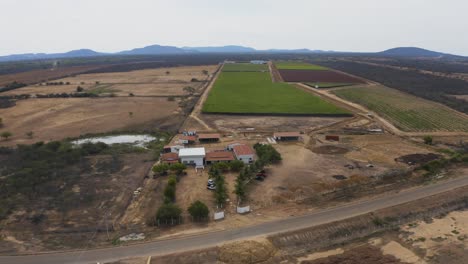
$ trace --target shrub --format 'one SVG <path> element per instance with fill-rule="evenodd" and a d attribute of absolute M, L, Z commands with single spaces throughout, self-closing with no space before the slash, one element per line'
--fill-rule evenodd
<path fill-rule="evenodd" d="M 424 136 L 423 141 L 424 139 L 424 143 L 428 145 L 432 145 L 433 141 L 433 140 L 432 136 Z"/>
<path fill-rule="evenodd" d="M 162 176 L 167 174 L 167 172 L 169 169 L 169 165 L 164 163 L 160 163 L 162 164 L 155 165 L 152 169 L 152 171 Z"/>
<path fill-rule="evenodd" d="M 181 216 L 182 210 L 181 208 L 174 204 L 163 204 L 158 210 L 156 215 L 156 219 L 162 221 L 170 221 L 174 219 L 178 219 Z"/>
<path fill-rule="evenodd" d="M 6 140 L 13 135 L 12 134 L 12 133 L 8 131 L 4 131 L 6 132 L 2 132 L 0 135 L 0 137 L 4 138 L 4 140 Z"/>
<path fill-rule="evenodd" d="M 196 221 L 207 218 L 209 214 L 209 210 L 207 206 L 202 202 L 198 200 L 194 202 L 193 202 L 188 209 L 188 211 L 195 221 Z"/>
<path fill-rule="evenodd" d="M 230 170 L 234 171 L 235 172 L 240 172 L 243 167 L 245 166 L 244 162 L 243 162 L 239 160 L 235 160 L 230 163 L 229 164 Z"/>
<path fill-rule="evenodd" d="M 165 203 L 171 203 L 175 201 L 176 188 L 175 185 L 172 185 L 168 184 L 164 190 Z"/>
<path fill-rule="evenodd" d="M 185 164 L 179 163 L 175 163 L 170 165 L 170 170 L 174 172 L 178 175 L 181 175 L 184 171 L 187 168 Z"/>
<path fill-rule="evenodd" d="M 263 166 L 265 165 L 277 163 L 281 161 L 282 159 L 281 155 L 273 146 L 269 145 L 263 145 L 258 143 L 254 145 L 254 148 Z"/>
<path fill-rule="evenodd" d="M 229 165 L 227 163 L 223 162 L 220 162 L 213 165 L 214 166 L 220 171 L 223 172 L 227 172 L 229 169 Z"/>

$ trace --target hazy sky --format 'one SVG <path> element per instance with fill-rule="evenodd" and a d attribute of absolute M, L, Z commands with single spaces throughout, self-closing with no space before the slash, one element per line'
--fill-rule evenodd
<path fill-rule="evenodd" d="M 41 0 L 0 0 L 0 55 L 35 52 L 61 52 L 82 48 L 88 48 L 105 52 L 112 52 L 155 44 L 181 46 L 245 45 L 260 49 L 275 48 L 302 48 L 347 51 L 378 51 L 399 46 L 416 46 L 449 53 L 468 55 L 468 1 L 464 0 L 193 0 Z"/>

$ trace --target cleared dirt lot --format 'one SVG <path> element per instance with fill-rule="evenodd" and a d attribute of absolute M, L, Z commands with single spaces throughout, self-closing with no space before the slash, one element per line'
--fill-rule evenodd
<path fill-rule="evenodd" d="M 136 84 L 141 83 L 155 83 L 178 82 L 190 82 L 193 77 L 199 80 L 205 80 L 209 77 L 201 71 L 206 70 L 210 73 L 214 72 L 217 66 L 195 66 L 193 67 L 186 67 L 164 68 L 142 70 L 127 72 L 103 73 L 90 74 L 80 75 L 59 80 L 60 81 L 69 82 L 73 84 L 79 84 L 83 82 L 86 84 L 98 82 L 103 83 L 132 83 Z"/>
<path fill-rule="evenodd" d="M 457 95 L 455 96 L 457 99 L 461 99 L 467 101 L 468 101 L 468 95 Z"/>
<path fill-rule="evenodd" d="M 260 131 L 279 131 L 298 130 L 305 131 L 314 128 L 328 125 L 348 119 L 344 117 L 298 117 L 290 116 L 292 117 L 270 116 L 246 116 L 224 115 L 201 114 L 200 117 L 211 126 L 223 131 L 237 131 L 244 130 L 247 128 L 254 128 Z"/>
<path fill-rule="evenodd" d="M 31 94 L 40 94 L 61 93 L 75 93 L 78 85 L 58 85 L 51 86 L 41 85 L 35 84 L 37 85 L 32 85 L 18 89 L 13 90 L 2 93 L 0 94 L 3 95 L 10 95 Z M 80 86 L 85 89 L 88 89 L 94 85 L 79 85 Z"/>
<path fill-rule="evenodd" d="M 185 87 L 192 87 L 195 93 L 199 93 L 205 82 L 216 69 L 218 66 L 195 66 L 191 67 L 177 67 L 142 70 L 127 72 L 102 73 L 90 74 L 82 74 L 53 81 L 58 82 L 69 83 L 69 85 L 51 85 L 47 86 L 38 84 L 2 93 L 4 95 L 33 94 L 66 93 L 75 93 L 78 86 L 84 88 L 84 92 L 112 93 L 118 96 L 129 96 L 130 92 L 137 96 L 180 96 L 189 94 L 189 92 L 184 90 Z M 202 73 L 205 69 L 209 74 Z M 192 81 L 193 78 L 199 81 Z"/>
<path fill-rule="evenodd" d="M 179 109 L 177 101 L 170 102 L 165 98 L 148 98 L 116 97 L 114 98 L 77 98 L 31 99 L 18 101 L 16 106 L 0 110 L 0 115 L 3 119 L 4 126 L 2 130 L 11 131 L 14 135 L 9 141 L 0 141 L 0 145 L 13 145 L 21 143 L 30 143 L 42 140 L 47 141 L 79 136 L 88 133 L 101 133 L 116 130 L 129 130 L 133 128 L 148 129 L 154 128 L 169 129 L 176 127 L 183 121 L 183 116 Z M 30 131 L 34 131 L 34 139 L 29 139 L 25 134 Z"/>

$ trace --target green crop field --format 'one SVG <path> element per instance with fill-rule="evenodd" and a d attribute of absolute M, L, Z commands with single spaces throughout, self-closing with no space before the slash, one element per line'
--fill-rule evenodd
<path fill-rule="evenodd" d="M 375 112 L 395 125 L 403 131 L 414 132 L 449 131 L 463 131 L 468 132 L 468 117 L 464 114 L 433 102 L 392 89 L 383 87 L 360 87 L 356 88 L 346 88 L 334 91 L 333 93 L 342 98 L 362 105 Z"/>
<path fill-rule="evenodd" d="M 274 63 L 276 64 L 275 65 L 278 70 L 328 70 L 328 68 L 317 65 L 302 62 L 282 61 L 278 61 Z"/>
<path fill-rule="evenodd" d="M 350 114 L 349 112 L 334 105 L 312 94 L 285 83 L 273 83 L 269 72 L 222 72 L 216 81 L 203 107 L 203 112 L 210 113 L 238 113 L 267 114 L 300 114 L 333 115 Z"/>
<path fill-rule="evenodd" d="M 320 82 L 316 83 L 304 83 L 307 85 L 315 88 L 316 85 L 318 85 L 318 88 L 328 88 L 341 87 L 355 85 L 352 83 L 333 83 Z"/>
<path fill-rule="evenodd" d="M 234 63 L 230 64 L 225 64 L 223 67 L 222 71 L 225 72 L 256 72 L 267 71 L 269 70 L 268 65 L 264 64 L 260 64 L 242 63 Z"/>

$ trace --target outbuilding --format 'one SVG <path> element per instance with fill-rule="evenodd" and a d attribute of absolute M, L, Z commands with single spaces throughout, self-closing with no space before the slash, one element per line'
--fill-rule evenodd
<path fill-rule="evenodd" d="M 254 161 L 254 157 L 255 153 L 253 149 L 253 148 L 248 145 L 242 144 L 238 145 L 233 146 L 233 151 L 237 159 L 245 163 L 246 164 L 253 163 Z"/>
<path fill-rule="evenodd" d="M 233 152 L 224 150 L 222 151 L 214 151 L 206 153 L 206 159 L 205 157 L 206 163 L 207 164 L 211 164 L 221 162 L 228 162 L 228 163 L 234 160 L 235 160 L 235 158 Z"/>
<path fill-rule="evenodd" d="M 178 163 L 179 161 L 179 155 L 177 153 L 169 152 L 171 153 L 166 153 L 162 154 L 160 159 L 161 161 L 161 163 L 168 164 Z"/>
<path fill-rule="evenodd" d="M 204 159 L 206 154 L 205 152 L 205 148 L 183 148 L 185 149 L 180 149 L 179 154 L 179 158 L 181 162 L 182 163 L 188 165 L 193 165 L 197 167 L 203 167 L 204 163 Z"/>
<path fill-rule="evenodd" d="M 218 142 L 220 140 L 221 136 L 220 134 L 199 134 L 198 137 L 199 142 L 202 143 Z"/>
<path fill-rule="evenodd" d="M 164 146 L 163 151 L 165 153 L 178 153 L 180 149 L 185 148 L 184 146 L 180 145 L 166 145 L 168 146 Z"/>
<path fill-rule="evenodd" d="M 193 144 L 195 143 L 197 138 L 195 137 L 197 136 L 192 136 L 180 135 L 178 141 L 181 144 L 187 145 L 188 144 Z"/>
<path fill-rule="evenodd" d="M 240 142 L 233 142 L 228 144 L 226 149 L 232 151 L 233 151 L 234 146 L 241 145 L 246 145 L 246 143 Z"/>
<path fill-rule="evenodd" d="M 273 136 L 276 141 L 298 141 L 301 137 L 300 133 L 298 132 L 277 132 L 276 134 L 275 132 Z"/>

